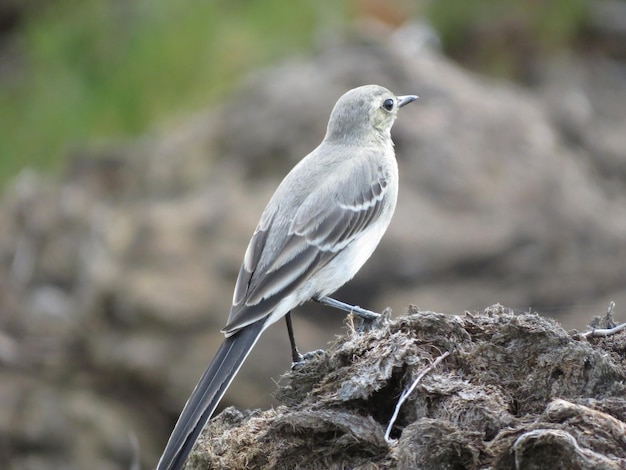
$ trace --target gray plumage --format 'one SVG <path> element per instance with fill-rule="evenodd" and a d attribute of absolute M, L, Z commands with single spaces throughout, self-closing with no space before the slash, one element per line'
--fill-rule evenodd
<path fill-rule="evenodd" d="M 390 132 L 399 108 L 415 100 L 416 96 L 397 97 L 384 87 L 369 85 L 350 90 L 339 99 L 331 114 L 325 138 L 317 148 L 298 163 L 283 180 L 267 205 L 246 251 L 234 292 L 233 303 L 224 332 L 226 339 L 189 399 L 170 438 L 157 469 L 177 469 L 181 468 L 197 437 L 260 335 L 266 328 L 306 301 L 327 296 L 351 279 L 372 254 L 390 223 L 396 205 L 398 190 L 398 172 Z"/>

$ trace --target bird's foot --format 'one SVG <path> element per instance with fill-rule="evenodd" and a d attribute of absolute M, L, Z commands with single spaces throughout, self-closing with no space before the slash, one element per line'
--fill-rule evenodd
<path fill-rule="evenodd" d="M 381 314 L 376 314 L 377 316 L 373 318 L 364 318 L 360 317 L 361 321 L 359 327 L 355 328 L 353 323 L 352 329 L 360 333 L 368 331 L 374 328 L 379 327 L 389 321 L 391 317 L 392 312 L 390 308 L 386 308 Z"/>
<path fill-rule="evenodd" d="M 298 357 L 296 361 L 292 362 L 291 370 L 296 370 L 304 366 L 308 361 L 317 357 L 325 356 L 326 351 L 322 349 L 311 351 L 304 354 L 298 353 Z"/>

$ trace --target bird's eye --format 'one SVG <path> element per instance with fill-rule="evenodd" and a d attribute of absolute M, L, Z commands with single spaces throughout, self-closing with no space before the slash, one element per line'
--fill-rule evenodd
<path fill-rule="evenodd" d="M 386 111 L 390 111 L 393 109 L 394 105 L 394 100 L 390 98 L 389 98 L 384 101 L 382 106 Z"/>

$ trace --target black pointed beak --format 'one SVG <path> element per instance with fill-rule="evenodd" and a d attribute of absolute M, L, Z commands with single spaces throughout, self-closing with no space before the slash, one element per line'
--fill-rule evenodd
<path fill-rule="evenodd" d="M 399 96 L 397 97 L 398 101 L 398 107 L 400 108 L 418 99 L 418 95 L 407 95 L 403 96 Z"/>

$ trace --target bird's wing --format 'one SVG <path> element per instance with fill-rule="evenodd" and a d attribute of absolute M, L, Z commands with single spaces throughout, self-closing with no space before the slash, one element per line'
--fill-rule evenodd
<path fill-rule="evenodd" d="M 282 215 L 279 210 L 265 213 L 250 242 L 236 284 L 233 305 L 227 326 L 222 330 L 228 335 L 243 327 L 269 315 L 279 302 L 292 292 L 320 268 L 325 265 L 354 240 L 360 236 L 380 215 L 387 195 L 390 176 L 380 166 L 370 159 L 364 159 L 359 162 L 343 166 L 338 170 L 343 173 L 338 177 L 329 178 L 312 192 L 295 212 L 286 234 L 270 247 L 267 243 L 271 231 L 281 224 L 275 223 Z M 273 251 L 269 257 L 264 252 L 267 248 Z M 262 258 L 270 262 L 259 263 Z"/>

